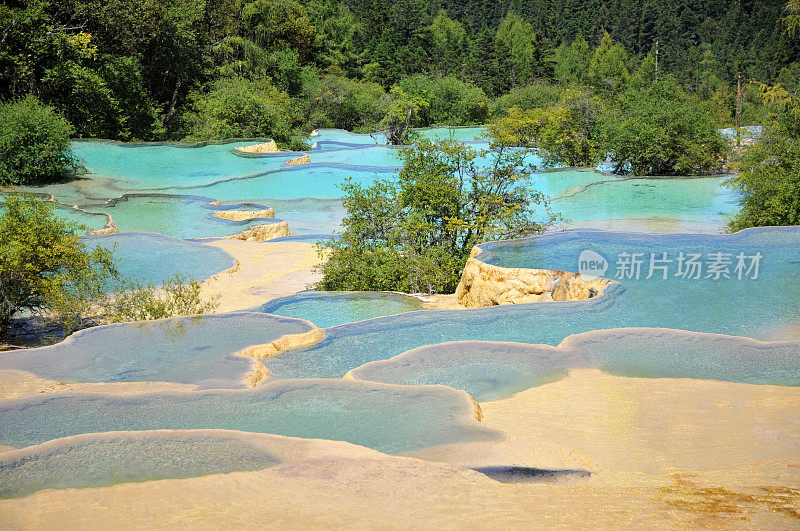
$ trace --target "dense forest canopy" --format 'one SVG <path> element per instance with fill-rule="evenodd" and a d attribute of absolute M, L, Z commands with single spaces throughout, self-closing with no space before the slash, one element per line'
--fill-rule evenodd
<path fill-rule="evenodd" d="M 797 79 L 800 41 L 791 37 L 780 22 L 786 15 L 784 1 L 726 0 L 564 1 L 410 0 L 217 0 L 43 0 L 0 5 L 0 97 L 7 102 L 31 94 L 64 114 L 79 136 L 132 140 L 202 138 L 214 135 L 273 136 L 287 144 L 304 130 L 321 125 L 354 129 L 376 127 L 393 100 L 388 90 L 397 85 L 410 97 L 423 97 L 430 106 L 410 125 L 481 123 L 497 111 L 491 100 L 533 85 L 580 83 L 614 94 L 622 91 L 631 75 L 656 60 L 661 75 L 672 74 L 688 93 L 717 100 L 729 118 L 734 106 L 736 74 L 741 72 L 744 80 L 771 83 L 782 78 Z M 756 91 L 748 88 L 746 101 L 753 104 Z M 258 92 L 258 105 L 247 96 Z"/>

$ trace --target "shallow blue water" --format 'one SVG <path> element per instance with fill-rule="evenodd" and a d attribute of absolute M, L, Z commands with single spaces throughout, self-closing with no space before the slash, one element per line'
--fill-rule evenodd
<path fill-rule="evenodd" d="M 556 345 L 569 335 L 594 330 L 621 327 L 660 327 L 746 336 L 761 339 L 776 339 L 781 328 L 800 322 L 800 227 L 753 229 L 732 235 L 661 235 L 588 231 L 571 231 L 550 234 L 534 239 L 486 244 L 479 258 L 502 266 L 576 270 L 580 251 L 592 248 L 611 261 L 611 275 L 615 268 L 615 257 L 621 253 L 666 253 L 675 260 L 678 253 L 763 253 L 758 279 L 684 279 L 671 276 L 663 281 L 658 274 L 647 280 L 624 279 L 622 284 L 608 287 L 603 296 L 585 301 L 524 304 L 463 311 L 434 311 L 414 312 L 326 329 L 326 339 L 315 348 L 270 360 L 266 363 L 273 378 L 316 377 L 341 377 L 349 370 L 370 361 L 386 359 L 416 347 L 449 341 L 470 340 L 511 341 Z"/>
<path fill-rule="evenodd" d="M 421 347 L 386 360 L 374 361 L 350 371 L 350 375 L 355 379 L 407 385 L 443 384 L 466 391 L 479 401 L 485 401 L 501 399 L 528 388 L 551 382 L 565 377 L 569 368 L 587 367 L 586 359 L 575 351 L 543 345 L 474 341 L 461 341 Z"/>
<path fill-rule="evenodd" d="M 200 147 L 190 147 L 173 144 L 126 144 L 104 141 L 74 141 L 72 145 L 73 153 L 81 160 L 92 176 L 113 178 L 121 188 L 134 190 L 148 189 L 179 185 L 191 185 L 202 184 L 228 177 L 248 175 L 277 167 L 294 155 L 287 153 L 255 158 L 237 156 L 230 151 L 234 148 L 255 143 L 250 141 L 213 144 Z"/>
<path fill-rule="evenodd" d="M 659 329 L 626 329 L 591 332 L 571 337 L 565 343 L 564 348 L 574 349 L 586 356 L 587 363 L 608 373 L 629 377 L 670 378 L 698 378 L 743 383 L 800 386 L 800 341 L 759 342 L 745 338 Z"/>
<path fill-rule="evenodd" d="M 100 246 L 113 250 L 115 256 L 118 260 L 117 268 L 123 276 L 131 280 L 149 283 L 161 284 L 179 272 L 186 278 L 202 280 L 226 269 L 233 267 L 234 261 L 232 257 L 218 248 L 156 234 L 134 233 L 125 233 L 105 236 L 87 236 L 82 239 L 89 248 Z"/>
<path fill-rule="evenodd" d="M 800 341 L 760 342 L 747 338 L 652 328 L 626 328 L 588 332 L 569 337 L 557 347 L 517 343 L 470 341 L 452 342 L 418 348 L 386 360 L 374 361 L 352 370 L 348 374 L 356 379 L 398 384 L 442 384 L 466 391 L 480 401 L 503 399 L 525 389 L 563 378 L 572 368 L 597 368 L 611 374 L 628 377 L 669 378 L 698 378 L 742 383 L 799 386 L 800 382 Z"/>
<path fill-rule="evenodd" d="M 182 429 L 227 429 L 310 438 L 341 440 L 391 453 L 410 451 L 442 444 L 472 441 L 498 440 L 503 434 L 484 426 L 474 418 L 472 401 L 467 394 L 447 387 L 413 387 L 340 380 L 276 381 L 247 391 L 228 390 L 142 394 L 130 396 L 115 396 L 85 393 L 39 396 L 0 403 L 0 443 L 20 447 L 78 434 L 125 430 Z"/>
<path fill-rule="evenodd" d="M 214 217 L 213 212 L 219 210 L 260 210 L 267 207 L 259 204 L 236 205 L 232 207 L 217 206 L 208 204 L 214 199 L 192 196 L 170 195 L 127 195 L 100 206 L 83 206 L 86 211 L 107 213 L 111 215 L 119 232 L 145 232 L 161 234 L 175 238 L 189 239 L 195 238 L 227 236 L 241 232 L 253 226 L 273 223 L 278 220 L 261 218 L 248 221 L 232 221 Z"/>
<path fill-rule="evenodd" d="M 423 303 L 414 297 L 386 292 L 302 292 L 295 295 L 274 300 L 253 310 L 290 317 L 302 316 L 320 327 L 329 327 L 362 320 L 422 309 Z"/>
<path fill-rule="evenodd" d="M 0 353 L 0 369 L 24 370 L 45 378 L 71 382 L 127 382 L 158 381 L 197 385 L 203 388 L 245 388 L 244 376 L 253 369 L 253 359 L 232 354 L 249 346 L 269 343 L 284 335 L 306 332 L 313 328 L 308 322 L 278 316 L 255 313 L 238 312 L 212 316 L 167 319 L 155 321 L 97 327 L 78 332 L 66 340 L 53 346 Z"/>
<path fill-rule="evenodd" d="M 576 188 L 561 194 L 555 189 L 548 196 L 560 196 L 552 202 L 552 209 L 571 221 L 643 219 L 671 219 L 692 222 L 710 223 L 722 227 L 738 209 L 738 193 L 723 186 L 726 177 L 660 179 L 625 179 L 607 176 L 585 183 L 589 185 L 580 189 L 581 184 L 576 184 Z M 587 172 L 596 176 L 596 172 Z"/>
<path fill-rule="evenodd" d="M 281 463 L 281 457 L 235 434 L 204 432 L 172 432 L 116 433 L 104 435 L 91 435 L 56 441 L 46 445 L 0 455 L 0 498 L 23 497 L 42 489 L 93 488 L 122 483 L 184 478 L 237 471 L 261 470 Z"/>

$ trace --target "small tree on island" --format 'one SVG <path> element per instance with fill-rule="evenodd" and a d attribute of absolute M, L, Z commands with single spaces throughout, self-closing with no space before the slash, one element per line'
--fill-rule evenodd
<path fill-rule="evenodd" d="M 420 140 L 411 147 L 400 151 L 403 167 L 393 178 L 381 179 L 366 188 L 348 179 L 342 186 L 347 214 L 343 221 L 344 233 L 319 244 L 331 250 L 327 261 L 318 268 L 324 277 L 315 287 L 324 290 L 394 290 L 410 292 L 453 293 L 460 279 L 461 271 L 474 245 L 491 240 L 514 238 L 539 233 L 557 218 L 550 211 L 546 197 L 531 188 L 530 173 L 532 167 L 525 162 L 525 152 L 493 138 L 488 149 L 478 151 L 454 139 L 435 142 Z"/>
<path fill-rule="evenodd" d="M 718 131 L 713 117 L 707 105 L 685 92 L 672 76 L 664 76 L 661 80 L 643 87 L 631 87 L 619 97 L 617 105 L 609 107 L 601 118 L 601 133 L 600 148 L 617 163 L 615 171 L 620 174 L 629 171 L 638 176 L 655 175 L 702 175 L 720 171 L 729 148 L 729 144 Z"/>

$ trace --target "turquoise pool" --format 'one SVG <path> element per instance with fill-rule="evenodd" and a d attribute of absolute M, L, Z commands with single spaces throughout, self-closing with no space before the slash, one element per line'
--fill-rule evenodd
<path fill-rule="evenodd" d="M 175 238 L 183 239 L 226 236 L 241 232 L 253 226 L 273 223 L 279 220 L 269 218 L 259 218 L 240 222 L 221 219 L 213 215 L 214 211 L 223 210 L 261 210 L 267 207 L 259 204 L 239 204 L 231 206 L 210 205 L 214 199 L 194 196 L 151 194 L 126 195 L 99 206 L 90 205 L 81 207 L 86 211 L 110 214 L 119 232 L 144 232 L 161 234 Z"/>
<path fill-rule="evenodd" d="M 269 313 L 291 317 L 301 316 L 321 327 L 329 327 L 357 321 L 422 309 L 423 303 L 418 299 L 407 295 L 385 292 L 301 292 L 300 294 L 274 300 L 253 311 Z"/>
<path fill-rule="evenodd" d="M 48 347 L 0 353 L 0 369 L 14 369 L 27 371 L 46 378 L 69 382 L 133 382 L 154 381 L 190 384 L 205 388 L 246 388 L 244 377 L 255 367 L 253 358 L 233 354 L 249 346 L 270 343 L 285 335 L 308 332 L 314 327 L 306 321 L 257 313 L 235 312 L 220 315 L 189 318 L 176 318 L 130 324 L 119 324 L 92 328 L 75 333 L 63 342 Z"/>
<path fill-rule="evenodd" d="M 732 235 L 662 235 L 592 231 L 567 231 L 524 240 L 486 244 L 480 259 L 502 266 L 576 270 L 580 251 L 591 248 L 610 260 L 622 253 L 666 253 L 674 258 L 679 253 L 763 253 L 758 279 L 687 279 L 655 276 L 647 280 L 623 279 L 622 283 L 608 287 L 603 296 L 586 301 L 513 305 L 473 310 L 412 312 L 326 329 L 326 339 L 314 348 L 266 362 L 273 378 L 320 377 L 342 377 L 347 371 L 370 361 L 386 359 L 417 347 L 450 341 L 472 340 L 509 341 L 557 345 L 567 336 L 587 331 L 623 327 L 660 327 L 752 337 L 756 339 L 779 339 L 778 330 L 800 323 L 800 227 L 752 229 Z M 786 374 L 776 373 L 776 381 Z"/>
<path fill-rule="evenodd" d="M 127 430 L 188 429 L 226 429 L 300 437 L 340 440 L 362 445 L 387 453 L 404 452 L 443 444 L 474 441 L 500 440 L 503 436 L 501 432 L 486 427 L 475 418 L 473 401 L 466 393 L 444 386 L 415 387 L 342 380 L 286 380 L 259 386 L 253 390 L 215 390 L 114 396 L 88 393 L 54 394 L 0 402 L 0 444 L 22 447 L 77 434 Z"/>
<path fill-rule="evenodd" d="M 128 279 L 148 283 L 161 284 L 180 271 L 185 278 L 192 278 L 203 280 L 219 272 L 233 267 L 234 261 L 232 257 L 220 249 L 196 243 L 155 234 L 141 233 L 124 233 L 104 236 L 87 236 L 81 239 L 91 248 L 101 246 L 113 250 L 120 273 Z"/>

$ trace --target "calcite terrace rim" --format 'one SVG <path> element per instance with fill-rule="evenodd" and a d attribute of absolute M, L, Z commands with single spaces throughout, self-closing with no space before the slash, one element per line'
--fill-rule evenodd
<path fill-rule="evenodd" d="M 370 361 L 348 370 L 341 379 L 359 381 L 376 381 L 358 375 L 362 369 L 405 361 L 413 361 L 418 354 L 443 347 L 456 347 L 460 345 L 501 346 L 529 348 L 575 355 L 587 363 L 565 367 L 565 374 L 555 380 L 563 380 L 572 370 L 593 369 L 614 376 L 635 378 L 680 380 L 680 379 L 734 383 L 738 385 L 750 385 L 784 387 L 798 387 L 798 385 L 775 383 L 743 382 L 720 378 L 705 378 L 689 376 L 626 376 L 594 366 L 590 361 L 590 350 L 583 345 L 595 339 L 619 333 L 625 333 L 646 338 L 658 334 L 665 334 L 676 338 L 712 338 L 732 342 L 742 346 L 773 347 L 797 346 L 797 351 L 800 352 L 800 340 L 770 340 L 764 341 L 742 336 L 717 333 L 699 332 L 659 327 L 619 327 L 615 328 L 593 330 L 567 336 L 557 345 L 511 341 L 465 340 L 449 341 L 420 346 L 384 359 Z M 488 400 L 488 402 L 504 399 L 514 395 L 517 391 L 503 398 Z M 543 383 L 533 387 L 547 384 Z"/>
<path fill-rule="evenodd" d="M 253 388 L 239 389 L 209 389 L 181 390 L 171 389 L 151 391 L 145 390 L 134 395 L 124 395 L 82 390 L 32 395 L 0 402 L 0 414 L 9 411 L 25 411 L 62 400 L 73 401 L 99 401 L 108 406 L 130 407 L 149 400 L 164 400 L 174 399 L 187 403 L 216 397 L 224 400 L 240 398 L 248 401 L 261 394 L 271 401 L 293 393 L 313 393 L 325 390 L 332 392 L 342 391 L 357 394 L 362 392 L 383 394 L 400 398 L 404 397 L 418 400 L 433 397 L 449 402 L 454 410 L 448 418 L 452 427 L 462 430 L 479 432 L 488 441 L 502 441 L 508 437 L 507 432 L 486 426 L 482 421 L 482 413 L 479 403 L 467 392 L 445 385 L 403 385 L 335 378 L 292 378 L 267 381 Z M 20 448 L 28 448 L 31 444 L 22 446 L 5 438 L 5 443 Z M 404 449 L 393 452 L 381 452 L 391 455 L 409 451 Z M 116 429 L 111 431 L 154 431 L 145 429 L 125 430 Z M 443 442 L 424 448 L 431 448 L 452 443 Z M 65 436 L 42 440 L 39 444 L 65 437 Z M 179 428 L 153 428 L 158 430 Z M 271 433 L 253 431 L 248 433 Z M 351 443 L 360 446 L 367 446 L 359 443 Z M 86 433 L 104 433 L 92 431 Z"/>

